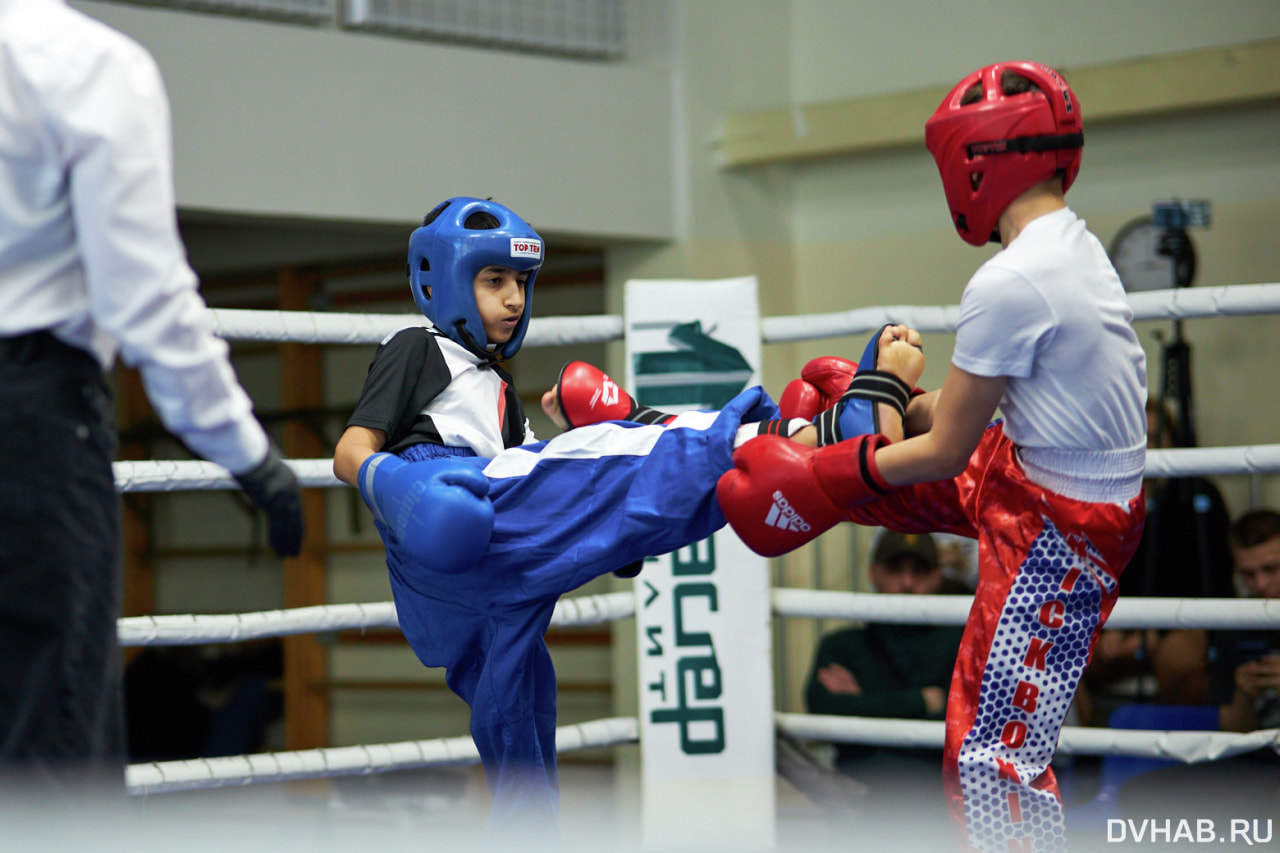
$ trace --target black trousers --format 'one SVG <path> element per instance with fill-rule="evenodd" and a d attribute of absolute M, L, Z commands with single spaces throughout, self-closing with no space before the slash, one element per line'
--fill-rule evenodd
<path fill-rule="evenodd" d="M 111 466 L 117 443 L 109 392 L 97 361 L 89 355 L 42 332 L 0 340 L 0 777 L 25 789 L 65 791 L 122 787 L 125 756 L 121 661 L 116 624 L 121 608 L 121 511 Z"/>

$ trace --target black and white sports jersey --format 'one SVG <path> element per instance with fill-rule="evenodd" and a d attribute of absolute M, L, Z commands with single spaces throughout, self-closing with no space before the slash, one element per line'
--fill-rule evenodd
<path fill-rule="evenodd" d="M 482 360 L 430 327 L 409 327 L 393 333 L 381 343 L 372 360 L 357 407 L 346 425 L 381 430 L 388 436 L 383 450 L 394 454 L 416 443 L 429 443 L 473 449 L 479 456 L 491 458 L 504 449 L 535 440 L 524 416 L 522 405 L 508 374 L 494 363 Z"/>

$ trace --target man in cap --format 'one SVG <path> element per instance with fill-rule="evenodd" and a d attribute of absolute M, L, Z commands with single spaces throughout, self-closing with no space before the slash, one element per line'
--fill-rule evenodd
<path fill-rule="evenodd" d="M 963 627 L 870 623 L 833 632 L 823 637 L 816 652 L 806 691 L 807 710 L 812 714 L 891 718 L 943 720 L 952 671 L 963 632 Z M 870 802 L 909 789 L 917 802 L 938 800 L 918 797 L 920 783 L 941 790 L 942 750 L 839 744 L 836 757 L 837 768 L 867 784 Z M 904 534 L 886 530 L 877 539 L 868 573 L 871 586 L 879 594 L 931 595 L 959 591 L 957 583 L 945 578 L 935 541 L 929 534 Z"/>

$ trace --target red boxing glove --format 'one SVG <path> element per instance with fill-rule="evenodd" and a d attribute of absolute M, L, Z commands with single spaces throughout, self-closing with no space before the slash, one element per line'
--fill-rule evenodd
<path fill-rule="evenodd" d="M 874 456 L 876 450 L 890 442 L 883 435 L 861 435 L 835 445 L 812 449 L 776 436 L 764 436 L 747 442 L 734 453 L 735 468 L 722 475 L 716 487 L 721 508 L 734 530 L 754 552 L 771 558 L 797 549 L 847 517 L 847 510 L 876 500 L 896 489 L 879 475 Z"/>
<path fill-rule="evenodd" d="M 857 365 L 850 361 L 839 357 L 828 356 L 816 358 L 808 362 L 802 370 L 801 378 L 791 381 L 785 388 L 779 401 L 779 407 L 783 418 L 802 418 L 811 421 L 818 415 L 834 406 L 848 389 L 853 377 L 857 371 Z"/>
<path fill-rule="evenodd" d="M 571 428 L 579 427 L 611 420 L 627 420 L 648 424 L 666 423 L 675 416 L 640 405 L 612 379 L 597 367 L 581 361 L 572 361 L 563 366 L 557 385 L 557 400 L 561 411 Z"/>
<path fill-rule="evenodd" d="M 911 397 L 925 393 L 922 389 L 909 387 L 896 376 L 876 369 L 880 329 L 868 345 L 861 364 L 855 364 L 843 358 L 830 356 L 813 359 L 804 366 L 800 379 L 794 380 L 786 386 L 778 405 L 784 417 L 808 419 L 817 426 L 820 445 L 835 444 L 847 437 L 881 431 L 877 403 L 884 403 L 895 407 L 903 418 Z"/>

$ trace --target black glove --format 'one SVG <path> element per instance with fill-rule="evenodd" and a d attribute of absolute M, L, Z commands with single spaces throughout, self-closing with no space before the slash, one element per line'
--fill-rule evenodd
<path fill-rule="evenodd" d="M 259 465 L 247 472 L 234 477 L 254 505 L 266 512 L 268 523 L 268 540 L 274 551 L 282 557 L 295 556 L 300 553 L 303 534 L 303 523 L 300 487 L 296 475 L 284 462 L 274 448 L 269 448 L 266 458 Z"/>

